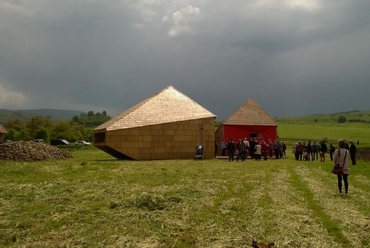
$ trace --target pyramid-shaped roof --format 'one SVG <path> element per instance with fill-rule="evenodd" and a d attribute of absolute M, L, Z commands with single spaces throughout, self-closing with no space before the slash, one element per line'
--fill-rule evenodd
<path fill-rule="evenodd" d="M 4 134 L 7 133 L 7 132 L 4 127 L 0 124 L 0 133 Z"/>
<path fill-rule="evenodd" d="M 227 119 L 223 122 L 223 124 L 232 125 L 246 125 L 267 126 L 277 126 L 277 125 L 271 117 L 264 111 L 260 105 L 251 98 L 249 98 L 242 106 Z"/>
<path fill-rule="evenodd" d="M 169 86 L 153 96 L 146 99 L 134 106 L 130 108 L 94 129 L 95 130 L 100 130 L 104 129 L 108 131 L 115 130 L 132 128 L 137 127 L 167 123 L 205 118 L 216 117 L 216 116 L 176 89 L 172 86 Z"/>

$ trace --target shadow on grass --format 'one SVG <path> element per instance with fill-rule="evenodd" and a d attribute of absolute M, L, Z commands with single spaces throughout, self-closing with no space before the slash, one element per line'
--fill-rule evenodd
<path fill-rule="evenodd" d="M 116 161 L 114 162 L 126 161 L 130 161 L 132 160 L 127 160 L 121 159 L 123 160 L 112 158 L 114 159 L 97 159 L 94 161 L 99 162 L 109 162 Z"/>

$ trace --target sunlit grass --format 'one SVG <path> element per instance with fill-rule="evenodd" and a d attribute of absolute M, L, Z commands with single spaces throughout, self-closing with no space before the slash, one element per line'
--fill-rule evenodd
<path fill-rule="evenodd" d="M 351 171 L 349 196 L 340 198 L 336 188 L 336 177 L 330 174 L 331 162 L 298 162 L 292 158 L 263 161 L 230 162 L 216 159 L 203 161 L 183 160 L 157 161 L 118 161 L 91 146 L 85 149 L 71 149 L 75 158 L 61 161 L 35 162 L 31 163 L 8 161 L 0 161 L 0 246 L 5 247 L 249 247 L 252 238 L 259 240 L 274 241 L 278 247 L 365 247 L 369 245 L 370 231 L 370 192 L 368 188 L 370 178 L 369 165 L 361 160 Z M 341 213 L 342 219 L 333 214 L 333 208 Z M 351 237 L 357 233 L 356 238 Z"/>
<path fill-rule="evenodd" d="M 352 140 L 356 143 L 358 139 L 360 143 L 357 147 L 360 148 L 366 148 L 370 147 L 370 128 L 362 127 L 360 128 L 356 126 L 352 125 L 345 125 L 323 124 L 293 124 L 279 123 L 278 128 L 278 134 L 281 140 L 286 142 L 288 145 L 292 145 L 298 141 L 303 141 L 307 142 L 309 140 L 318 142 L 325 138 L 329 141 L 327 142 L 336 145 L 338 140 L 343 138 L 348 141 Z"/>

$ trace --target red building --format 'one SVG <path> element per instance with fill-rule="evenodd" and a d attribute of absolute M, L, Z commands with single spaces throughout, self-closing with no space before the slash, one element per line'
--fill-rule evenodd
<path fill-rule="evenodd" d="M 259 142 L 263 139 L 267 142 L 270 138 L 273 142 L 277 137 L 277 125 L 271 117 L 262 109 L 260 105 L 250 98 L 235 112 L 219 126 L 215 133 L 215 138 L 220 145 L 223 139 L 227 143 L 229 139 L 233 139 L 235 143 L 240 139 L 247 138 L 249 142 L 250 138 L 256 138 Z M 221 149 L 218 149 L 218 155 L 221 155 Z"/>

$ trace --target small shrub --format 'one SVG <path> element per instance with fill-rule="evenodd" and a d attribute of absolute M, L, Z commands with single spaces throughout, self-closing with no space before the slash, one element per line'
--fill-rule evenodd
<path fill-rule="evenodd" d="M 345 123 L 346 121 L 346 117 L 345 117 L 342 115 L 340 115 L 338 119 L 338 123 Z"/>

